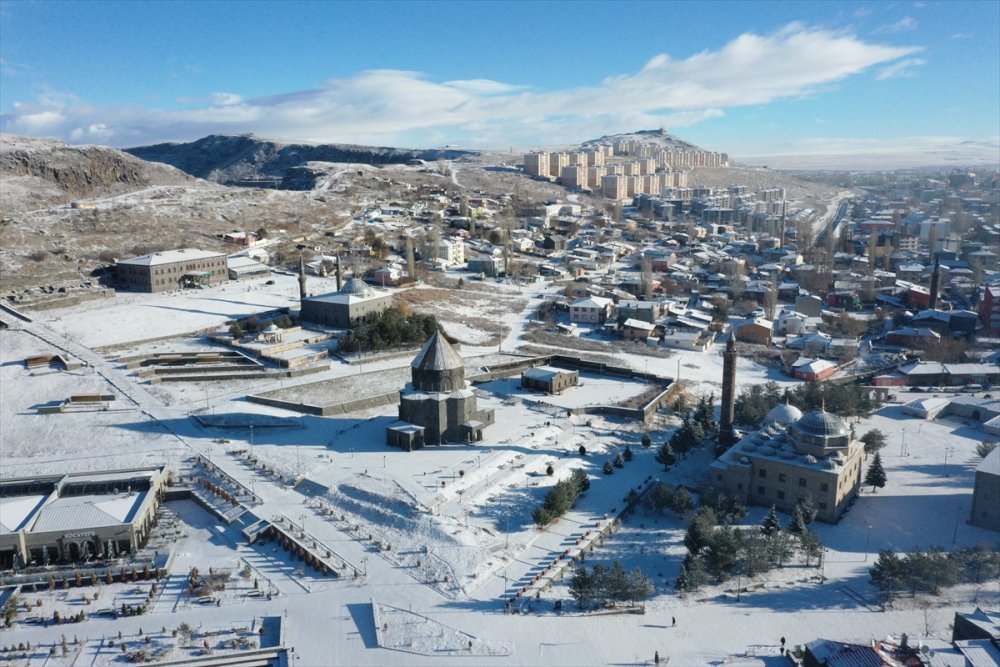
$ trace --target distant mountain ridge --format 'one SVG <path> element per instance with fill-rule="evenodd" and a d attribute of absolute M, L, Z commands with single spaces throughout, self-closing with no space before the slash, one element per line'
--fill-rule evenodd
<path fill-rule="evenodd" d="M 169 164 L 189 174 L 212 181 L 225 184 L 258 179 L 283 179 L 288 171 L 310 162 L 379 164 L 397 164 L 416 159 L 431 161 L 442 159 L 450 160 L 477 154 L 473 151 L 453 149 L 407 149 L 340 144 L 321 144 L 287 143 L 265 139 L 252 134 L 236 135 L 211 135 L 188 143 L 167 143 L 124 149 L 129 153 L 144 160 Z"/>

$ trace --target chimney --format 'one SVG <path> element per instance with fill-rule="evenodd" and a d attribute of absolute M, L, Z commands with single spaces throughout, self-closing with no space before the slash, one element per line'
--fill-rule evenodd
<path fill-rule="evenodd" d="M 936 254 L 934 268 L 931 275 L 929 293 L 929 309 L 936 309 L 937 307 L 938 294 L 940 286 L 940 276 L 939 255 Z"/>
<path fill-rule="evenodd" d="M 338 253 L 336 260 L 336 285 L 337 291 L 340 291 L 342 287 L 341 259 Z"/>
<path fill-rule="evenodd" d="M 300 262 L 298 282 L 299 282 L 300 302 L 306 298 L 306 280 L 304 258 L 300 253 Z"/>
<path fill-rule="evenodd" d="M 735 331 L 731 331 L 723 356 L 724 360 L 719 437 L 720 449 L 727 449 L 733 445 L 736 439 L 733 428 L 735 401 L 736 362 L 737 356 L 735 344 Z"/>

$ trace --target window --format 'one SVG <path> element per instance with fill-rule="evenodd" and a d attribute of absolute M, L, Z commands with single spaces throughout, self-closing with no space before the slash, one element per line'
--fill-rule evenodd
<path fill-rule="evenodd" d="M 738 483 L 737 488 L 741 491 L 743 490 L 743 486 L 742 483 Z"/>
<path fill-rule="evenodd" d="M 758 489 L 758 495 L 762 496 L 766 495 L 764 486 L 759 486 Z"/>
<path fill-rule="evenodd" d="M 799 477 L 799 486 L 801 487 L 805 487 L 807 486 L 807 482 L 806 478 Z"/>
<path fill-rule="evenodd" d="M 764 469 L 760 469 L 758 472 L 758 476 L 761 478 L 766 478 L 766 470 Z"/>
<path fill-rule="evenodd" d="M 821 501 L 821 502 L 818 503 L 819 507 L 819 509 L 823 510 L 827 509 L 827 505 L 826 503 Z"/>
<path fill-rule="evenodd" d="M 828 483 L 825 482 L 820 484 L 820 491 L 824 492 L 828 492 L 829 487 Z"/>
<path fill-rule="evenodd" d="M 716 479 L 721 482 L 722 480 L 722 476 L 721 474 L 717 474 Z"/>
<path fill-rule="evenodd" d="M 781 490 L 777 491 L 777 497 L 780 501 L 785 499 L 785 492 Z"/>
<path fill-rule="evenodd" d="M 786 482 L 787 480 L 787 475 L 784 473 L 779 473 L 778 476 L 778 481 L 781 482 Z"/>

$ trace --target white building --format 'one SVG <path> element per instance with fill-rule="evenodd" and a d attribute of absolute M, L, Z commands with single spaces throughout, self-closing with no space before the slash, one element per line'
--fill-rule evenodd
<path fill-rule="evenodd" d="M 570 304 L 570 320 L 574 323 L 603 323 L 610 317 L 613 307 L 613 301 L 607 298 L 594 296 L 589 296 L 578 299 Z"/>

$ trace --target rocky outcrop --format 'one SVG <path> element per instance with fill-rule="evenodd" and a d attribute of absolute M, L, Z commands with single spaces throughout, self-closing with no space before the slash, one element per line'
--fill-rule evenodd
<path fill-rule="evenodd" d="M 193 178 L 173 168 L 157 164 L 151 164 L 118 150 L 100 146 L 71 146 L 54 140 L 4 135 L 0 139 L 0 175 L 13 182 L 45 187 L 47 196 L 60 196 L 67 199 L 113 195 L 153 185 L 174 185 L 194 182 Z"/>
<path fill-rule="evenodd" d="M 149 161 L 166 163 L 197 177 L 225 184 L 243 184 L 249 181 L 285 179 L 290 169 L 296 169 L 308 162 L 355 163 L 374 165 L 407 163 L 412 160 L 435 161 L 439 159 L 451 160 L 475 154 L 469 151 L 450 149 L 406 149 L 339 144 L 307 144 L 285 143 L 263 139 L 251 134 L 239 135 L 213 135 L 188 143 L 169 143 L 126 149 L 133 155 Z M 298 171 L 290 176 L 289 183 L 302 187 L 304 172 Z"/>

